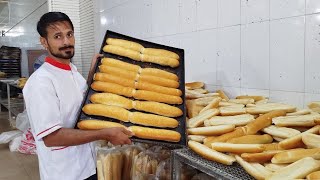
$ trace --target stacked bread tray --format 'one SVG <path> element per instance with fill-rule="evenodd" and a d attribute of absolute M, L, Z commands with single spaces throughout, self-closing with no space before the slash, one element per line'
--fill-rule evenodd
<path fill-rule="evenodd" d="M 184 51 L 185 50 L 166 46 L 142 40 L 107 30 L 100 51 L 103 57 L 99 58 L 94 68 L 94 72 L 89 72 L 95 75 L 89 81 L 89 86 L 78 114 L 78 128 L 83 129 L 91 129 L 86 125 L 87 120 L 99 120 L 100 126 L 102 120 L 105 127 L 123 126 L 127 127 L 136 134 L 132 138 L 133 141 L 176 147 L 182 147 L 186 145 L 186 126 L 185 121 L 186 117 L 185 102 Z M 159 132 L 160 135 L 155 138 L 151 137 Z M 164 137 L 166 133 L 169 137 Z"/>

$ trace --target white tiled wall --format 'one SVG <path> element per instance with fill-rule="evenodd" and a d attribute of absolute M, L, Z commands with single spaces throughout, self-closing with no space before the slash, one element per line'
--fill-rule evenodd
<path fill-rule="evenodd" d="M 95 30 L 96 52 L 100 49 L 104 34 L 107 29 L 162 44 L 178 47 L 185 49 L 186 81 L 205 81 L 208 89 L 213 90 L 220 88 L 224 89 L 231 97 L 241 94 L 253 94 L 269 96 L 273 101 L 277 101 L 295 104 L 299 107 L 304 107 L 308 102 L 320 99 L 320 0 L 160 0 L 95 0 Z"/>

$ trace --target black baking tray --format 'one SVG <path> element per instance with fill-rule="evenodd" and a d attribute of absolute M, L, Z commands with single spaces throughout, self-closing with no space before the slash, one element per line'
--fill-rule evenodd
<path fill-rule="evenodd" d="M 143 68 L 156 68 L 164 70 L 176 74 L 179 78 L 179 88 L 182 92 L 182 96 L 183 102 L 181 105 L 173 105 L 179 108 L 183 111 L 183 115 L 174 119 L 177 119 L 179 123 L 178 127 L 174 129 L 166 128 L 170 130 L 175 130 L 181 134 L 181 140 L 178 142 L 168 142 L 162 141 L 141 139 L 136 137 L 130 138 L 135 142 L 140 142 L 154 144 L 163 145 L 163 146 L 180 148 L 186 146 L 186 119 L 185 96 L 185 74 L 184 53 L 183 49 L 176 48 L 154 43 L 139 39 L 131 37 L 111 31 L 107 30 L 102 43 L 100 51 L 100 54 L 102 54 L 106 57 L 117 59 L 125 62 L 138 65 Z M 115 38 L 127 40 L 139 43 L 146 48 L 153 48 L 169 50 L 178 54 L 180 58 L 180 64 L 177 68 L 173 68 L 169 67 L 146 62 L 142 62 L 133 60 L 129 58 L 105 52 L 102 50 L 106 43 L 106 38 Z M 126 126 L 131 126 L 135 124 L 127 122 L 123 122 L 111 118 L 107 118 L 102 116 L 96 116 L 88 115 L 82 112 L 82 107 L 90 102 L 89 98 L 92 94 L 97 92 L 92 89 L 88 87 L 86 94 L 80 109 L 78 113 L 77 120 L 78 122 L 84 119 L 96 119 L 116 122 L 120 122 Z M 99 70 L 98 66 L 102 65 L 101 64 L 101 58 L 99 58 L 94 68 L 94 72 L 98 72 Z M 93 77 L 88 80 L 88 84 L 92 85 Z M 129 111 L 133 112 L 136 110 L 131 110 Z M 166 129 L 165 127 L 161 129 Z"/>

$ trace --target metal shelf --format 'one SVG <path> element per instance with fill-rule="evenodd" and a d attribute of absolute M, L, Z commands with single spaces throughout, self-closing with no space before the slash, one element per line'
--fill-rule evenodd
<path fill-rule="evenodd" d="M 238 163 L 234 163 L 234 164 L 230 166 L 219 163 L 212 161 L 207 160 L 198 155 L 188 148 L 183 149 L 173 150 L 173 179 L 180 179 L 180 171 L 181 163 L 187 164 L 188 165 L 194 168 L 211 176 L 216 179 L 239 180 L 245 179 L 248 180 L 254 180 L 254 178 L 247 173 Z"/>

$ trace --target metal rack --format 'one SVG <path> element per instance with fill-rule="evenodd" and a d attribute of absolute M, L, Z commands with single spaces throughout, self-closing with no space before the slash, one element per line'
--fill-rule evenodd
<path fill-rule="evenodd" d="M 180 179 L 181 169 L 182 166 L 181 163 L 185 164 L 207 174 L 215 179 L 228 180 L 240 180 L 244 179 L 249 180 L 254 180 L 254 178 L 247 173 L 238 163 L 234 163 L 234 164 L 230 166 L 219 163 L 212 161 L 207 160 L 198 155 L 188 148 L 183 148 L 185 149 L 179 149 L 172 151 L 172 165 L 173 169 L 172 174 L 172 179 L 176 180 Z"/>
<path fill-rule="evenodd" d="M 1 83 L 5 83 L 6 84 L 7 98 L 5 99 L 0 99 L 0 112 L 2 111 L 1 106 L 1 105 L 5 107 L 8 111 L 8 119 L 12 127 L 15 127 L 15 123 L 14 118 L 15 117 L 25 109 L 25 106 L 23 98 L 12 98 L 11 95 L 11 87 L 16 88 L 22 91 L 22 89 L 14 84 L 15 79 L 7 79 L 5 80 L 0 80 Z"/>

